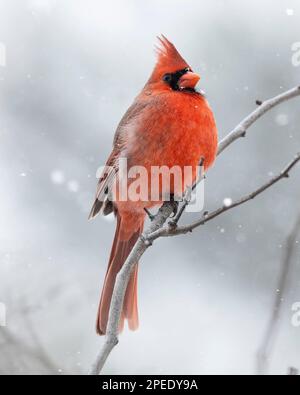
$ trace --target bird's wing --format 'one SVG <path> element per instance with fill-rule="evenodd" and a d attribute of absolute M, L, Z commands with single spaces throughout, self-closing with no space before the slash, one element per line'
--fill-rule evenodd
<path fill-rule="evenodd" d="M 147 106 L 147 102 L 141 102 L 136 100 L 122 118 L 118 126 L 114 137 L 113 148 L 112 152 L 107 161 L 104 169 L 99 179 L 97 186 L 95 200 L 89 215 L 89 219 L 93 218 L 101 212 L 105 215 L 110 214 L 113 210 L 113 204 L 109 197 L 114 182 L 118 172 L 118 159 L 122 150 L 126 147 L 127 137 L 128 132 L 130 129 L 131 125 L 135 120 Z"/>

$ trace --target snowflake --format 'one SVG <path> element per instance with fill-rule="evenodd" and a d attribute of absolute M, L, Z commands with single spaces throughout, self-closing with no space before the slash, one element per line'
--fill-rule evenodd
<path fill-rule="evenodd" d="M 65 182 L 65 178 L 63 172 L 60 170 L 53 170 L 50 175 L 51 181 L 55 184 L 63 184 Z"/>
<path fill-rule="evenodd" d="M 74 193 L 78 192 L 79 188 L 79 183 L 75 180 L 71 180 L 69 181 L 68 181 L 67 185 L 68 189 L 70 192 L 74 192 Z"/>
<path fill-rule="evenodd" d="M 226 207 L 230 207 L 232 203 L 232 199 L 230 198 L 225 198 L 223 201 L 223 205 Z"/>
<path fill-rule="evenodd" d="M 289 122 L 288 115 L 283 113 L 276 115 L 275 122 L 278 124 L 276 125 L 282 126 L 286 126 Z"/>

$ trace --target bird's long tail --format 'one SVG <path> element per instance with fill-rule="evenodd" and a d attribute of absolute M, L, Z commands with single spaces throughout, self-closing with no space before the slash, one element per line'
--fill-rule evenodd
<path fill-rule="evenodd" d="M 135 244 L 143 230 L 144 220 L 145 216 L 128 217 L 130 218 L 121 217 L 117 212 L 117 225 L 113 244 L 101 296 L 96 326 L 97 333 L 101 335 L 105 335 L 107 325 L 110 306 L 113 291 L 117 275 Z M 130 278 L 125 295 L 121 319 L 120 322 L 120 331 L 122 331 L 124 324 L 124 320 L 128 319 L 128 325 L 131 330 L 136 330 L 138 326 L 137 289 L 137 284 L 138 264 L 136 264 Z"/>

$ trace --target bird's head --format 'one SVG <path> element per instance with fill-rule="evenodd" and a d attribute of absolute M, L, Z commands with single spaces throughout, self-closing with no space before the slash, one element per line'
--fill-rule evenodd
<path fill-rule="evenodd" d="M 158 36 L 159 44 L 156 48 L 157 56 L 157 61 L 148 83 L 154 86 L 158 89 L 180 91 L 194 91 L 195 87 L 201 77 L 192 71 L 191 67 L 188 64 L 181 56 L 175 47 L 167 38 L 163 36 L 159 37 Z"/>

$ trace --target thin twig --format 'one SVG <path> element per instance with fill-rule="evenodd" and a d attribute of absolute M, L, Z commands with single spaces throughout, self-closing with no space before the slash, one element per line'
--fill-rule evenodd
<path fill-rule="evenodd" d="M 293 261 L 293 256 L 296 244 L 296 240 L 300 230 L 300 214 L 295 222 L 291 231 L 286 240 L 286 245 L 283 258 L 277 288 L 275 294 L 272 311 L 261 345 L 257 354 L 257 374 L 266 374 L 268 367 L 270 358 L 272 353 L 279 327 L 280 319 L 282 312 L 284 297 L 287 287 Z"/>
<path fill-rule="evenodd" d="M 170 216 L 174 210 L 174 206 L 168 202 L 164 203 L 155 216 L 148 229 L 139 239 L 133 248 L 126 261 L 117 275 L 111 302 L 105 340 L 105 342 L 92 367 L 90 373 L 92 375 L 96 375 L 100 373 L 105 363 L 107 358 L 112 350 L 118 343 L 119 322 L 123 304 L 124 297 L 131 272 L 133 268 L 147 249 L 152 245 L 148 240 L 148 234 L 154 232 L 161 227 Z"/>
<path fill-rule="evenodd" d="M 149 242 L 153 242 L 155 240 L 160 237 L 165 237 L 174 236 L 187 233 L 204 224 L 229 210 L 241 205 L 253 199 L 279 181 L 284 178 L 288 178 L 290 170 L 300 161 L 300 152 L 294 158 L 279 174 L 272 178 L 267 182 L 254 191 L 248 194 L 233 202 L 229 205 L 224 205 L 210 213 L 206 212 L 201 219 L 195 221 L 191 224 L 174 228 L 169 226 L 165 226 L 150 234 L 149 234 L 148 238 Z"/>
<path fill-rule="evenodd" d="M 8 329 L 4 327 L 5 328 L 1 328 L 1 334 L 7 344 L 15 346 L 18 351 L 19 356 L 23 354 L 30 356 L 38 361 L 39 361 L 40 365 L 44 367 L 50 374 L 57 374 L 58 370 L 57 366 L 53 363 L 49 355 L 45 351 L 38 343 L 32 346 L 32 347 L 23 342 L 12 333 Z"/>
<path fill-rule="evenodd" d="M 174 208 L 171 202 L 166 202 L 160 209 L 150 225 L 149 229 L 144 233 L 143 237 L 139 239 L 118 274 L 114 288 L 110 308 L 106 336 L 104 344 L 97 357 L 95 362 L 92 367 L 90 374 L 96 375 L 100 373 L 110 353 L 118 342 L 118 331 L 120 318 L 126 289 L 132 269 L 147 249 L 152 243 L 157 232 L 162 232 L 162 235 L 156 237 L 164 236 L 165 228 L 161 229 L 173 211 Z M 300 95 L 300 87 L 296 87 L 277 96 L 265 101 L 249 115 L 220 142 L 218 148 L 218 154 L 222 153 L 225 149 L 240 137 L 245 137 L 248 128 L 265 113 L 277 105 L 288 100 Z M 257 190 L 238 201 L 227 207 L 223 207 L 209 214 L 207 218 L 212 219 L 231 208 L 236 207 L 260 194 L 280 179 L 288 175 L 289 170 L 298 162 L 299 158 L 298 156 L 280 175 L 277 181 L 267 183 Z M 173 231 L 180 233 L 185 233 L 208 221 L 206 216 L 190 225 L 190 230 L 185 227 L 173 227 Z"/>
<path fill-rule="evenodd" d="M 205 177 L 204 172 L 204 165 L 203 167 L 204 160 L 202 157 L 199 166 L 200 170 L 196 181 L 192 186 L 193 187 L 187 187 L 187 188 L 184 195 L 183 201 L 180 208 L 174 218 L 172 218 L 169 222 L 169 226 L 173 228 L 176 228 L 180 219 L 182 216 L 186 208 L 189 204 L 191 200 L 193 191 L 195 190 L 200 183 Z"/>
<path fill-rule="evenodd" d="M 300 86 L 298 86 L 267 100 L 263 101 L 259 107 L 257 108 L 250 114 L 228 134 L 219 144 L 218 150 L 218 154 L 219 154 L 232 143 L 239 138 L 246 136 L 246 132 L 249 127 L 263 115 L 268 111 L 279 104 L 300 95 Z"/>

